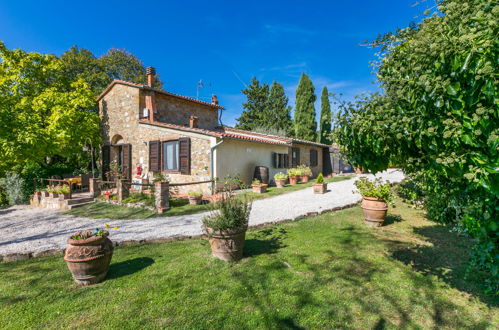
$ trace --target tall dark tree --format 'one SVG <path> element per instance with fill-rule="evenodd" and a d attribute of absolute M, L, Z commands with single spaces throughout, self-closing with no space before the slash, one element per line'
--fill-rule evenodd
<path fill-rule="evenodd" d="M 325 144 L 331 144 L 330 136 L 331 136 L 332 117 L 330 104 L 329 97 L 329 93 L 327 87 L 325 86 L 322 91 L 321 100 L 320 128 L 319 133 L 319 137 L 318 142 Z"/>
<path fill-rule="evenodd" d="M 261 84 L 254 76 L 250 85 L 241 92 L 246 95 L 247 101 L 243 105 L 244 110 L 241 115 L 237 120 L 238 122 L 236 126 L 238 128 L 246 130 L 252 130 L 258 127 L 265 127 L 266 125 L 264 118 L 268 107 L 269 91 L 269 86 L 265 83 Z"/>
<path fill-rule="evenodd" d="M 268 110 L 269 115 L 266 120 L 269 128 L 272 128 L 284 132 L 287 137 L 293 135 L 293 123 L 291 117 L 291 106 L 288 105 L 288 99 L 285 94 L 284 87 L 278 82 L 274 81 L 270 89 L 268 104 Z"/>
<path fill-rule="evenodd" d="M 317 126 L 314 102 L 316 101 L 315 89 L 311 80 L 305 73 L 302 73 L 296 92 L 296 104 L 294 114 L 294 119 L 295 137 L 298 138 L 311 141 L 316 141 L 317 137 Z"/>

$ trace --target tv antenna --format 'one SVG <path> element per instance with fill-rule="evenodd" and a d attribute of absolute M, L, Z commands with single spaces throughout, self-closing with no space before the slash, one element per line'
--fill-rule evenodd
<path fill-rule="evenodd" d="M 207 83 L 202 81 L 202 79 L 201 79 L 197 82 L 196 95 L 196 99 L 198 100 L 200 99 L 199 92 L 200 94 L 200 89 L 206 87 L 211 87 L 212 85 L 211 83 Z"/>

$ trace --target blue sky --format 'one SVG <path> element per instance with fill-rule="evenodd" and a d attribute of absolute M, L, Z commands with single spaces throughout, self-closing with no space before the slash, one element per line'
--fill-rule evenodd
<path fill-rule="evenodd" d="M 376 91 L 369 62 L 374 59 L 374 50 L 359 45 L 365 40 L 372 40 L 380 33 L 387 32 L 419 20 L 418 16 L 432 3 L 423 3 L 415 6 L 416 0 L 302 1 L 92 1 L 12 1 L 0 0 L 0 38 L 8 47 L 59 55 L 73 45 L 89 49 L 98 56 L 110 48 L 125 48 L 139 57 L 146 66 L 154 66 L 160 75 L 166 90 L 188 96 L 196 96 L 196 84 L 201 78 L 206 84 L 199 94 L 207 99 L 213 93 L 218 95 L 220 103 L 226 107 L 222 123 L 232 125 L 240 114 L 245 98 L 241 91 L 254 75 L 260 80 L 270 83 L 275 80 L 283 84 L 293 107 L 295 89 L 302 71 L 307 73 L 313 80 L 318 98 L 324 85 L 332 92 L 341 93 L 351 99 L 356 93 Z M 320 111 L 318 102 L 315 110 Z"/>

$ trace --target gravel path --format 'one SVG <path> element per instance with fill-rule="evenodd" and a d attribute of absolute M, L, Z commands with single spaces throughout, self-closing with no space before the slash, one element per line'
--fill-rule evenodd
<path fill-rule="evenodd" d="M 201 219 L 206 213 L 181 216 L 152 218 L 135 220 L 109 220 L 103 219 L 95 220 L 62 214 L 60 212 L 23 205 L 0 209 L 0 256 L 15 253 L 41 255 L 47 251 L 60 250 L 65 248 L 67 237 L 80 230 L 97 227 L 102 227 L 107 223 L 113 226 L 118 226 L 119 230 L 111 230 L 112 241 L 119 242 L 134 240 L 149 240 L 173 237 L 194 236 L 202 234 Z M 327 184 L 329 192 L 323 195 L 314 195 L 311 187 L 275 197 L 255 201 L 251 212 L 249 224 L 253 226 L 286 220 L 292 220 L 309 215 L 343 207 L 356 203 L 360 200 L 360 195 L 353 193 L 356 178 Z M 404 176 L 400 170 L 389 170 L 375 175 L 391 182 L 400 182 Z"/>

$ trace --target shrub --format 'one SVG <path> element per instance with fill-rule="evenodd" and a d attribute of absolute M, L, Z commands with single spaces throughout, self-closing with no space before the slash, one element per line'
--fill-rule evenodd
<path fill-rule="evenodd" d="M 29 196 L 25 194 L 24 185 L 25 187 L 25 180 L 17 173 L 13 173 L 7 172 L 6 177 L 2 180 L 1 184 L 8 198 L 8 202 L 10 205 L 23 204 L 28 200 Z"/>
<path fill-rule="evenodd" d="M 160 172 L 159 173 L 155 173 L 153 179 L 153 183 L 162 182 L 168 182 L 169 180 L 169 176 L 164 174 Z"/>
<path fill-rule="evenodd" d="M 404 202 L 412 204 L 418 208 L 422 208 L 424 205 L 424 195 L 423 188 L 420 182 L 417 181 L 417 178 L 407 177 L 394 188 L 398 196 L 402 198 Z"/>
<path fill-rule="evenodd" d="M 303 176 L 312 176 L 312 171 L 309 166 L 303 165 L 301 165 L 297 168 L 300 174 L 298 175 Z"/>
<path fill-rule="evenodd" d="M 288 177 L 288 175 L 284 173 L 280 172 L 274 175 L 274 177 L 275 180 L 286 180 Z"/>
<path fill-rule="evenodd" d="M 287 173 L 289 177 L 296 176 L 301 176 L 301 171 L 299 169 L 295 168 L 291 168 L 287 170 Z"/>
<path fill-rule="evenodd" d="M 205 229 L 210 228 L 217 231 L 224 231 L 222 230 L 245 228 L 248 226 L 249 215 L 251 210 L 251 202 L 246 198 L 237 198 L 226 193 L 220 202 L 213 204 L 213 208 L 210 215 L 202 219 Z"/>
<path fill-rule="evenodd" d="M 155 199 L 154 195 L 150 194 L 140 193 L 130 193 L 128 197 L 124 198 L 121 202 L 125 204 L 128 203 L 142 203 L 147 206 L 154 206 L 155 204 Z"/>
<path fill-rule="evenodd" d="M 385 200 L 388 203 L 393 203 L 393 194 L 392 196 L 390 185 L 388 181 L 383 184 L 381 178 L 378 178 L 372 181 L 364 177 L 362 177 L 354 183 L 357 188 L 358 192 L 365 197 L 371 197 Z"/>
<path fill-rule="evenodd" d="M 199 192 L 193 191 L 195 192 L 189 192 L 186 194 L 190 197 L 199 197 L 203 196 L 203 194 Z"/>
<path fill-rule="evenodd" d="M 323 184 L 324 182 L 323 174 L 321 173 L 319 173 L 318 177 L 317 175 L 316 183 L 319 184 Z"/>
<path fill-rule="evenodd" d="M 256 179 L 255 178 L 252 182 L 252 185 L 259 186 L 261 184 L 260 180 Z"/>
<path fill-rule="evenodd" d="M 86 230 L 73 234 L 70 238 L 74 240 L 84 240 L 93 237 L 98 236 L 105 237 L 109 235 L 109 232 L 103 229 L 96 228 L 91 230 Z"/>
<path fill-rule="evenodd" d="M 2 186 L 0 184 L 0 207 L 9 205 L 8 195 L 7 194 Z"/>

